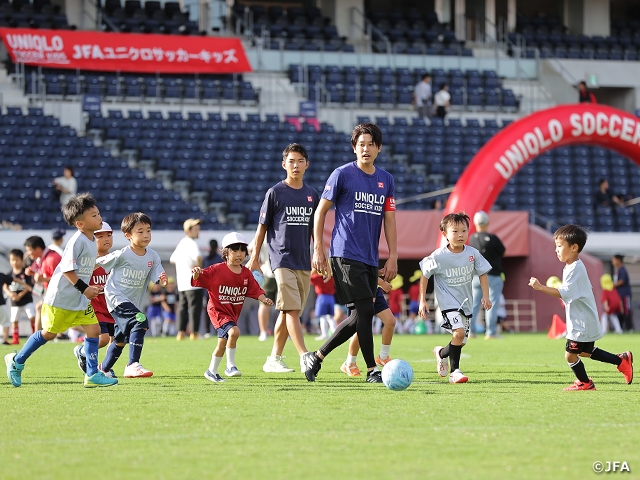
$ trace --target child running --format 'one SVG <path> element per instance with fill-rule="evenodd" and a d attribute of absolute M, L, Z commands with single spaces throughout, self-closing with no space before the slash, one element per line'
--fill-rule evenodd
<path fill-rule="evenodd" d="M 474 275 L 478 275 L 482 291 L 482 306 L 488 311 L 492 306 L 489 296 L 487 273 L 492 268 L 489 262 L 474 248 L 465 244 L 468 239 L 470 218 L 464 213 L 452 213 L 445 216 L 440 223 L 440 231 L 449 244 L 437 249 L 419 263 L 421 268 L 419 315 L 426 320 L 429 310 L 426 298 L 426 292 L 429 278 L 433 275 L 435 297 L 441 310 L 443 319 L 441 327 L 452 334 L 452 340 L 446 347 L 436 346 L 433 351 L 437 362 L 437 372 L 442 377 L 448 376 L 449 368 L 447 357 L 451 357 L 451 373 L 449 377 L 449 383 L 466 383 L 468 379 L 459 368 L 461 350 L 468 340 L 473 301 L 472 282 Z"/>
<path fill-rule="evenodd" d="M 633 379 L 633 357 L 630 351 L 615 355 L 595 347 L 595 341 L 603 337 L 595 299 L 586 268 L 579 255 L 586 243 L 587 233 L 584 229 L 576 225 L 569 224 L 560 228 L 554 233 L 555 249 L 558 259 L 564 263 L 562 285 L 558 288 L 543 286 L 535 276 L 530 278 L 529 285 L 536 290 L 561 299 L 565 304 L 567 335 L 565 358 L 577 378 L 573 385 L 564 388 L 565 391 L 596 390 L 594 382 L 588 375 L 580 357 L 588 357 L 597 361 L 616 365 L 619 372 L 623 373 L 626 384 L 631 384 Z"/>
<path fill-rule="evenodd" d="M 15 345 L 19 344 L 19 320 L 22 315 L 26 316 L 30 322 L 33 334 L 35 331 L 35 309 L 32 292 L 34 284 L 33 277 L 25 273 L 24 254 L 22 250 L 18 249 L 14 249 L 9 252 L 9 261 L 12 268 L 11 274 L 13 278 L 12 283 L 4 287 L 6 292 L 11 300 L 12 304 L 10 312 L 12 327 L 12 340 L 11 344 Z"/>
<path fill-rule="evenodd" d="M 248 242 L 245 236 L 236 232 L 231 232 L 223 237 L 222 244 L 222 255 L 223 263 L 214 264 L 204 269 L 197 267 L 192 268 L 192 286 L 205 288 L 209 294 L 207 310 L 213 326 L 217 329 L 218 343 L 213 353 L 210 365 L 204 374 L 205 378 L 215 383 L 225 382 L 217 371 L 226 351 L 227 357 L 227 367 L 224 374 L 229 377 L 238 377 L 242 375 L 235 362 L 236 344 L 240 334 L 240 330 L 237 325 L 238 318 L 241 312 L 245 297 L 254 298 L 267 305 L 272 306 L 274 302 L 267 297 L 249 269 L 242 265 L 248 253 Z"/>
<path fill-rule="evenodd" d="M 140 309 L 149 283 L 159 283 L 165 287 L 167 283 L 167 277 L 158 254 L 148 246 L 151 240 L 151 219 L 144 213 L 138 212 L 127 215 L 122 221 L 120 228 L 131 245 L 97 259 L 96 263 L 104 268 L 106 273 L 111 272 L 105 286 L 105 296 L 108 309 L 115 322 L 113 340 L 99 369 L 104 372 L 109 372 L 120 356 L 126 343 L 129 342 L 129 362 L 124 370 L 124 378 L 151 377 L 153 372 L 144 368 L 140 363 L 145 335 L 150 323 Z"/>
<path fill-rule="evenodd" d="M 5 360 L 7 375 L 14 387 L 20 387 L 22 383 L 21 375 L 27 359 L 39 348 L 69 328 L 79 326 L 85 331 L 84 350 L 87 354 L 87 361 L 84 387 L 106 387 L 118 384 L 118 379 L 108 378 L 98 369 L 98 349 L 100 330 L 98 320 L 89 301 L 97 296 L 101 291 L 100 287 L 88 285 L 95 266 L 97 250 L 94 238 L 94 232 L 101 229 L 102 220 L 94 199 L 90 194 L 86 193 L 71 198 L 62 208 L 63 215 L 68 224 L 78 229 L 66 245 L 61 261 L 55 270 L 49 284 L 42 309 L 42 330 L 31 335 L 20 352 L 7 354 Z"/>

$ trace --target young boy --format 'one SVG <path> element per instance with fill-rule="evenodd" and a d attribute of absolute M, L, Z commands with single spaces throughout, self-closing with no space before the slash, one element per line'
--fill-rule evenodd
<path fill-rule="evenodd" d="M 163 319 L 162 332 L 163 336 L 171 335 L 175 335 L 176 321 L 176 305 L 178 301 L 178 292 L 176 286 L 176 279 L 173 277 L 168 277 L 168 282 L 165 288 L 164 295 L 164 301 L 162 302 L 163 314 Z"/>
<path fill-rule="evenodd" d="M 129 362 L 124 370 L 124 378 L 150 377 L 154 373 L 146 369 L 139 363 L 143 347 L 145 333 L 149 327 L 149 323 L 145 315 L 140 310 L 149 282 L 159 282 L 164 287 L 167 283 L 167 277 L 158 254 L 148 247 L 151 240 L 151 220 L 145 213 L 138 212 L 127 215 L 122 221 L 120 228 L 131 245 L 97 259 L 96 263 L 104 268 L 106 273 L 111 272 L 105 286 L 105 296 L 108 309 L 115 322 L 113 340 L 99 369 L 104 372 L 110 371 L 120 356 L 126 343 L 129 343 Z"/>
<path fill-rule="evenodd" d="M 3 330 L 3 338 L 2 345 L 10 345 L 8 339 L 9 329 L 11 325 L 9 310 L 8 306 L 6 304 L 5 297 L 0 290 L 0 326 Z M 9 286 L 13 281 L 12 276 L 6 274 L 0 273 L 0 287 Z"/>
<path fill-rule="evenodd" d="M 332 276 L 326 283 L 324 278 L 314 270 L 311 274 L 310 281 L 314 288 L 316 298 L 314 310 L 315 316 L 318 320 L 320 329 L 320 335 L 314 339 L 317 341 L 322 340 L 326 340 L 335 329 L 337 325 L 334 319 L 335 309 L 335 284 Z"/>
<path fill-rule="evenodd" d="M 39 348 L 62 332 L 72 327 L 80 326 L 85 330 L 84 350 L 87 354 L 87 371 L 84 377 L 84 387 L 107 387 L 118 383 L 117 379 L 107 378 L 98 369 L 97 357 L 100 331 L 98 320 L 89 302 L 102 291 L 99 287 L 86 285 L 93 272 L 97 254 L 94 233 L 102 227 L 102 220 L 94 199 L 90 194 L 86 193 L 71 198 L 62 208 L 63 215 L 68 224 L 78 229 L 66 245 L 60 264 L 56 267 L 44 300 L 42 311 L 42 330 L 31 335 L 20 352 L 7 354 L 5 360 L 8 376 L 13 386 L 18 387 L 22 384 L 21 376 L 26 360 Z"/>
<path fill-rule="evenodd" d="M 443 377 L 447 376 L 449 369 L 447 358 L 451 357 L 451 373 L 449 377 L 449 383 L 466 383 L 468 379 L 459 368 L 461 350 L 468 338 L 473 305 L 472 282 L 474 275 L 479 276 L 482 293 L 482 306 L 487 310 L 493 307 L 489 298 L 488 281 L 486 275 L 491 269 L 490 263 L 474 248 L 465 244 L 468 238 L 470 218 L 464 213 L 452 213 L 445 216 L 440 223 L 440 231 L 447 240 L 447 245 L 436 250 L 420 262 L 421 269 L 419 311 L 420 316 L 426 320 L 429 310 L 426 298 L 426 292 L 429 278 L 434 275 L 434 289 L 435 297 L 441 310 L 443 319 L 441 327 L 452 334 L 452 340 L 446 347 L 436 346 L 433 351 L 437 362 L 437 373 Z"/>
<path fill-rule="evenodd" d="M 101 288 L 101 293 L 90 301 L 100 325 L 99 349 L 105 347 L 113 340 L 114 330 L 114 320 L 108 310 L 104 293 L 104 289 L 108 276 L 102 266 L 97 266 L 93 272 L 89 285 Z M 107 222 L 103 222 L 101 229 L 94 233 L 96 240 L 97 254 L 98 258 L 107 255 L 113 244 L 112 228 Z M 83 345 L 79 345 L 74 348 L 74 354 L 78 360 L 79 368 L 86 373 L 86 359 Z M 115 374 L 112 369 L 107 372 L 103 372 L 108 378 L 116 378 Z"/>
<path fill-rule="evenodd" d="M 627 384 L 631 384 L 633 379 L 633 357 L 630 351 L 616 355 L 595 347 L 595 341 L 603 336 L 598 316 L 597 308 L 590 281 L 584 264 L 578 257 L 587 241 L 587 232 L 579 226 L 570 224 L 560 228 L 554 233 L 555 249 L 558 259 L 564 263 L 562 285 L 558 288 L 543 286 L 535 276 L 530 278 L 529 285 L 536 290 L 561 299 L 565 304 L 567 335 L 565 358 L 577 378 L 573 385 L 564 388 L 565 391 L 586 390 L 596 390 L 595 386 L 591 378 L 589 378 L 580 357 L 588 357 L 594 360 L 615 365 L 623 375 Z"/>
<path fill-rule="evenodd" d="M 162 305 L 165 298 L 165 294 L 163 288 L 158 284 L 153 284 L 149 293 L 149 299 L 150 303 L 147 309 L 147 317 L 150 324 L 151 336 L 160 336 L 163 323 L 163 309 Z"/>
<path fill-rule="evenodd" d="M 408 316 L 402 326 L 402 331 L 405 333 L 413 333 L 419 309 L 419 296 L 420 288 L 419 281 L 422 276 L 422 272 L 419 270 L 415 270 L 413 274 L 409 279 L 410 285 L 408 292 L 409 303 Z M 425 322 L 427 329 L 427 333 L 429 334 L 433 333 L 433 328 L 431 322 L 427 320 Z"/>
<path fill-rule="evenodd" d="M 262 289 L 254 278 L 250 270 L 242 266 L 248 252 L 248 242 L 245 236 L 236 232 L 231 232 L 223 237 L 222 244 L 222 257 L 224 262 L 212 265 L 203 270 L 200 266 L 192 269 L 192 285 L 206 289 L 209 294 L 208 313 L 213 325 L 217 330 L 218 338 L 218 344 L 212 355 L 210 366 L 204 374 L 205 378 L 215 383 L 219 383 L 225 380 L 218 374 L 218 369 L 226 350 L 227 360 L 227 367 L 224 374 L 229 377 L 240 377 L 241 373 L 235 363 L 236 344 L 240 334 L 237 322 L 246 296 L 256 299 L 269 306 L 273 305 L 273 301 L 267 298 Z"/>
<path fill-rule="evenodd" d="M 6 292 L 11 300 L 12 304 L 10 312 L 12 327 L 12 345 L 19 345 L 19 321 L 22 314 L 26 315 L 30 322 L 32 328 L 32 332 L 35 332 L 35 307 L 33 301 L 32 289 L 34 284 L 32 276 L 28 276 L 25 272 L 24 257 L 24 253 L 19 249 L 14 249 L 9 252 L 9 261 L 12 268 L 11 274 L 13 278 L 12 284 L 4 287 Z"/>

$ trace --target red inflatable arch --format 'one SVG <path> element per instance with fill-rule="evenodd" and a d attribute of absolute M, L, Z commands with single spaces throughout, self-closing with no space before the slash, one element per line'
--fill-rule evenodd
<path fill-rule="evenodd" d="M 578 144 L 587 144 L 599 146 L 613 150 L 640 165 L 640 119 L 626 112 L 606 106 L 594 104 L 576 104 L 560 106 L 538 112 L 514 122 L 499 132 L 482 147 L 464 171 L 451 194 L 445 208 L 445 214 L 453 212 L 465 211 L 471 216 L 478 210 L 489 211 L 501 191 L 510 179 L 526 164 L 540 154 L 548 150 L 565 145 Z"/>

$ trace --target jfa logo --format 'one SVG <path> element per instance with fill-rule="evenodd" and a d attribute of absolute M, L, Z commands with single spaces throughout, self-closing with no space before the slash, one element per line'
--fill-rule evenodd
<path fill-rule="evenodd" d="M 329 191 L 331 190 L 331 186 L 330 185 L 326 185 L 324 189 L 325 191 Z"/>
<path fill-rule="evenodd" d="M 384 188 L 384 183 L 382 182 L 378 182 L 378 188 Z"/>
<path fill-rule="evenodd" d="M 472 255 L 470 256 L 469 257 L 469 262 L 474 262 L 474 256 Z"/>
<path fill-rule="evenodd" d="M 265 212 L 261 212 L 260 217 L 262 218 L 266 218 L 266 214 Z"/>
<path fill-rule="evenodd" d="M 307 196 L 308 202 L 312 202 L 313 200 L 312 196 L 308 196 L 308 198 Z"/>
<path fill-rule="evenodd" d="M 148 268 L 151 268 L 153 266 L 153 262 L 151 261 L 149 261 L 148 264 Z"/>
<path fill-rule="evenodd" d="M 246 286 L 248 285 L 248 279 L 245 278 L 243 281 L 243 285 Z"/>

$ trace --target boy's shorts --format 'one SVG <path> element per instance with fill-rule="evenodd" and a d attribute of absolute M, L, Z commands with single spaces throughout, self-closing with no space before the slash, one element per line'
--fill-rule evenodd
<path fill-rule="evenodd" d="M 302 311 L 305 307 L 310 288 L 310 271 L 297 270 L 293 270 L 285 268 L 278 268 L 274 271 L 277 284 L 278 292 L 275 306 L 278 311 Z"/>
<path fill-rule="evenodd" d="M 23 313 L 26 319 L 30 319 L 35 317 L 35 305 L 31 302 L 27 304 L 22 306 L 11 306 L 11 322 L 16 322 L 20 320 L 21 313 L 22 315 Z"/>
<path fill-rule="evenodd" d="M 409 313 L 414 314 L 418 314 L 419 310 L 419 302 L 414 300 L 411 300 L 409 306 Z"/>
<path fill-rule="evenodd" d="M 265 296 L 270 299 L 275 303 L 277 297 L 278 289 L 277 283 L 275 277 L 268 277 L 264 276 L 264 283 L 262 287 L 265 293 Z"/>
<path fill-rule="evenodd" d="M 5 304 L 1 305 L 0 306 L 0 327 L 9 327 L 11 324 L 9 308 L 9 306 Z"/>
<path fill-rule="evenodd" d="M 384 296 L 383 290 L 380 288 L 378 288 L 377 291 L 374 304 L 374 312 L 376 315 L 384 311 L 385 310 L 389 309 L 389 306 Z"/>
<path fill-rule="evenodd" d="M 134 305 L 128 301 L 117 306 L 114 310 L 110 312 L 115 321 L 114 336 L 114 342 L 119 343 L 128 343 L 131 332 L 146 330 L 149 328 L 149 323 L 145 315 Z M 140 313 L 144 319 L 143 321 L 138 321 L 136 317 Z"/>
<path fill-rule="evenodd" d="M 230 321 L 217 328 L 217 332 L 218 338 L 221 338 L 228 339 L 229 337 L 228 333 L 231 328 L 236 327 L 237 327 L 237 323 L 236 322 Z"/>
<path fill-rule="evenodd" d="M 356 301 L 366 299 L 372 299 L 376 296 L 378 288 L 378 271 L 377 267 L 371 266 L 358 261 L 348 259 L 339 257 L 330 257 L 330 263 L 335 280 L 336 294 L 339 303 L 347 305 Z"/>
<path fill-rule="evenodd" d="M 114 323 L 106 322 L 99 322 L 100 328 L 100 334 L 103 334 L 108 333 L 110 337 L 114 337 L 114 331 L 115 325 Z"/>
<path fill-rule="evenodd" d="M 67 310 L 44 303 L 42 307 L 41 314 L 43 330 L 52 333 L 62 333 L 70 328 L 80 326 L 97 324 L 99 323 L 91 304 L 89 303 L 86 310 L 82 311 Z"/>
<path fill-rule="evenodd" d="M 175 322 L 176 318 L 176 316 L 175 312 L 171 312 L 163 311 L 163 319 Z"/>
<path fill-rule="evenodd" d="M 334 311 L 335 299 L 333 295 L 329 294 L 319 294 L 316 298 L 315 309 L 315 316 L 318 317 L 329 315 L 334 316 Z"/>
<path fill-rule="evenodd" d="M 591 354 L 593 351 L 595 346 L 595 342 L 579 342 L 572 340 L 567 339 L 565 348 L 566 352 L 575 354 L 586 353 Z"/>
<path fill-rule="evenodd" d="M 161 305 L 149 305 L 147 309 L 147 317 L 150 318 L 162 318 L 162 314 L 163 310 Z"/>
<path fill-rule="evenodd" d="M 471 317 L 468 317 L 462 313 L 457 310 L 449 310 L 447 311 L 443 311 L 442 314 L 443 319 L 441 324 L 441 328 L 445 329 L 448 333 L 452 334 L 454 330 L 464 328 L 465 336 L 463 340 L 463 345 L 466 344 L 469 334 L 470 325 Z"/>

